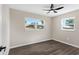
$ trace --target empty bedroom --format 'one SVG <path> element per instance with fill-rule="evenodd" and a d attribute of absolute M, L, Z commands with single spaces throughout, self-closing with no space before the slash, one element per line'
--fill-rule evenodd
<path fill-rule="evenodd" d="M 3 12 L 2 17 L 3 15 L 2 19 L 4 20 L 3 22 L 3 26 L 5 26 L 7 24 L 8 24 L 7 26 L 9 25 L 9 36 L 8 34 L 9 39 L 8 41 L 8 37 L 6 41 L 5 40 L 4 36 L 5 32 L 5 28 L 3 27 L 3 29 L 2 27 L 4 33 L 3 34 L 2 38 L 4 39 L 1 41 L 3 46 L 4 46 L 3 50 L 1 50 L 1 52 L 2 54 L 6 52 L 8 52 L 8 55 L 79 55 L 79 4 L 4 4 L 6 5 L 2 5 L 2 10 Z M 5 21 L 8 19 L 9 19 L 9 24 Z M 7 41 L 8 43 L 8 44 L 6 43 Z M 6 22 L 6 24 L 4 23 Z M 6 46 L 6 50 L 5 48 Z"/>

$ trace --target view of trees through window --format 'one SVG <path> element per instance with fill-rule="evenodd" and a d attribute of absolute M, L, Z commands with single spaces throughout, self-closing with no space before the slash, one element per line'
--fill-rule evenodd
<path fill-rule="evenodd" d="M 25 28 L 34 29 L 43 29 L 44 27 L 44 21 L 39 19 L 31 18 L 26 18 L 25 21 Z"/>

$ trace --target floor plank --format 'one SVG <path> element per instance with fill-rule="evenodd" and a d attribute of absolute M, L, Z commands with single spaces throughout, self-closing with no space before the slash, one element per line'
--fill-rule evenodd
<path fill-rule="evenodd" d="M 52 40 L 48 40 L 50 41 L 47 41 L 39 43 L 29 45 L 16 48 L 10 50 L 9 55 L 79 55 L 79 48 L 73 47 L 69 45 Z"/>

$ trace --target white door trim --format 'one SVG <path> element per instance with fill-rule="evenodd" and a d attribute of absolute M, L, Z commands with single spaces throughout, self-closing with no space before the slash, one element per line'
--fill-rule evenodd
<path fill-rule="evenodd" d="M 0 47 L 2 44 L 2 5 L 0 3 Z M 1 50 L 0 55 L 2 55 L 2 51 Z"/>
<path fill-rule="evenodd" d="M 9 51 L 9 43 L 10 39 L 9 41 L 10 37 L 10 27 L 9 23 L 10 19 L 9 21 L 10 18 L 9 15 L 10 17 L 9 12 L 9 8 L 6 4 L 2 4 L 2 6 L 0 3 L 0 10 L 1 14 L 0 12 L 1 17 L 0 15 L 0 20 L 1 22 L 2 19 L 2 23 L 0 22 L 0 24 L 1 24 L 3 25 L 0 25 L 0 29 L 1 27 L 0 32 L 0 38 L 1 42 L 0 45 L 4 47 L 5 45 L 6 48 L 5 53 L 2 49 L 1 55 L 8 55 Z M 2 40 L 1 41 L 1 39 L 2 39 Z"/>

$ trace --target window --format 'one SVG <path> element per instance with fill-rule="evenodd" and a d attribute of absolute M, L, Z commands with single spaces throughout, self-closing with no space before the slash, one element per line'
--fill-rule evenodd
<path fill-rule="evenodd" d="M 44 21 L 39 19 L 31 18 L 26 18 L 25 21 L 25 28 L 28 29 L 43 29 L 44 27 Z"/>
<path fill-rule="evenodd" d="M 75 18 L 74 17 L 70 17 L 68 18 L 64 18 L 61 23 L 61 29 L 63 30 L 74 31 L 75 27 L 75 20 L 74 22 Z"/>

